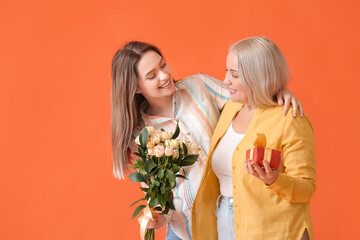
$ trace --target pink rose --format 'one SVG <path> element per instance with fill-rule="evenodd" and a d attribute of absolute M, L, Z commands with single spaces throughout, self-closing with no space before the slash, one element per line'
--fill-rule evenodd
<path fill-rule="evenodd" d="M 155 149 L 154 148 L 150 148 L 149 150 L 148 148 L 148 154 L 151 156 L 155 156 Z"/>
<path fill-rule="evenodd" d="M 179 157 L 179 151 L 177 150 L 175 151 L 174 152 L 172 157 L 175 159 L 178 159 Z"/>
<path fill-rule="evenodd" d="M 160 144 L 156 146 L 155 149 L 155 155 L 156 157 L 160 157 L 164 156 L 164 152 L 165 148 L 164 150 L 164 145 Z"/>
<path fill-rule="evenodd" d="M 174 149 L 171 147 L 166 147 L 165 150 L 165 155 L 168 156 L 172 156 L 174 152 Z"/>

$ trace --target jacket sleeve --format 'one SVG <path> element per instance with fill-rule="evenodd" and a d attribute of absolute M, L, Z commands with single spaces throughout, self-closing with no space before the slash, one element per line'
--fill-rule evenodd
<path fill-rule="evenodd" d="M 315 166 L 315 143 L 313 133 L 312 125 L 310 121 L 307 117 L 299 118 L 300 117 L 295 118 L 288 116 L 285 125 L 282 141 L 282 158 L 284 168 L 279 175 L 278 179 L 271 185 L 267 187 L 274 191 L 282 198 L 290 202 L 308 202 L 315 191 L 316 187 L 316 182 L 315 177 L 316 173 Z"/>
<path fill-rule="evenodd" d="M 205 74 L 198 74 L 200 77 L 203 83 L 207 89 L 210 95 L 218 110 L 221 111 L 223 108 L 225 104 L 230 98 L 230 92 L 227 86 L 221 81 L 215 78 Z"/>

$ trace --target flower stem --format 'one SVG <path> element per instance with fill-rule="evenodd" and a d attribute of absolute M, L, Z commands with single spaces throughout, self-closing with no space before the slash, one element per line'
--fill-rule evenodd
<path fill-rule="evenodd" d="M 154 229 L 147 229 L 145 235 L 145 240 L 155 240 L 155 236 Z"/>

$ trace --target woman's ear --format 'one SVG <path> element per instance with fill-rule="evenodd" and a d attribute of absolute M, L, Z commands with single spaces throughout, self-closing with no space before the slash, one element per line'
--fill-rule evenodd
<path fill-rule="evenodd" d="M 140 89 L 138 88 L 137 87 L 136 92 L 137 94 L 141 93 Z"/>

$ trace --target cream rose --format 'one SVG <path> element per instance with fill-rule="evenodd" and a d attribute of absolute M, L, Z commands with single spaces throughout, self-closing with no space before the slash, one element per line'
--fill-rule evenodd
<path fill-rule="evenodd" d="M 155 145 L 159 143 L 160 143 L 160 134 L 156 133 L 155 132 L 154 136 L 151 137 L 151 142 L 152 140 L 153 145 Z"/>
<path fill-rule="evenodd" d="M 161 137 L 160 137 L 162 142 L 167 141 L 165 140 L 170 140 L 173 135 L 173 133 L 169 132 L 162 131 L 161 133 Z"/>
<path fill-rule="evenodd" d="M 155 147 L 154 146 L 154 145 L 151 139 L 149 138 L 147 143 L 146 146 L 148 149 Z"/>
<path fill-rule="evenodd" d="M 199 154 L 199 150 L 200 150 L 198 145 L 197 144 L 193 144 L 188 147 L 188 152 L 189 154 L 193 154 L 195 155 Z"/>
<path fill-rule="evenodd" d="M 139 147 L 141 145 L 140 140 L 139 141 L 140 136 L 137 136 L 135 140 L 135 142 Z"/>
<path fill-rule="evenodd" d="M 150 137 L 151 136 L 153 135 L 155 131 L 154 127 L 150 126 L 146 126 L 147 129 Z"/>

